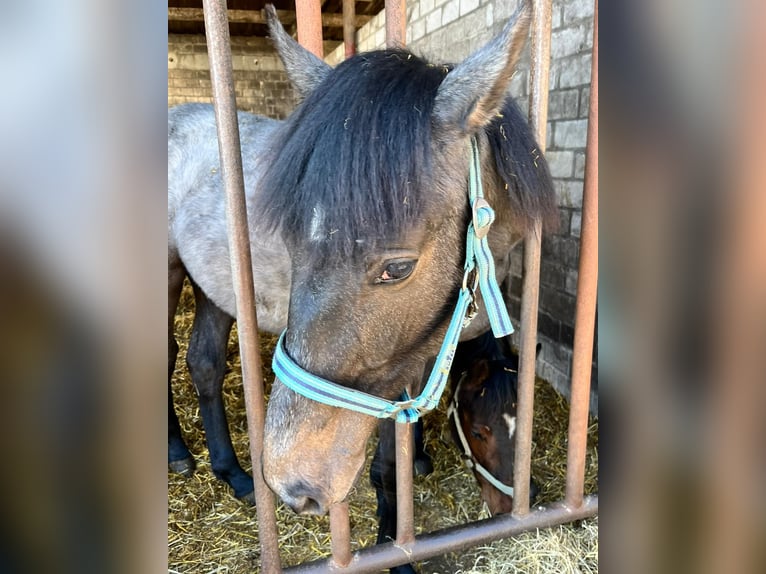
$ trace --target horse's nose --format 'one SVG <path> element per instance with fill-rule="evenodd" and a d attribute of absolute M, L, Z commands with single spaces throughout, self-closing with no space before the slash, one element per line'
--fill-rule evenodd
<path fill-rule="evenodd" d="M 325 495 L 319 490 L 311 487 L 302 481 L 288 485 L 282 493 L 282 498 L 287 505 L 297 514 L 307 514 L 324 515 L 327 511 L 329 505 Z"/>

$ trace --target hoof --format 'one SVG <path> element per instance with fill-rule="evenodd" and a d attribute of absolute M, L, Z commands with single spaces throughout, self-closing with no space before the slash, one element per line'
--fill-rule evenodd
<path fill-rule="evenodd" d="M 172 472 L 180 474 L 187 478 L 191 476 L 196 468 L 196 464 L 194 458 L 190 456 L 186 458 L 169 462 L 169 467 Z"/>
<path fill-rule="evenodd" d="M 432 473 L 434 469 L 430 457 L 426 457 L 415 459 L 413 464 L 414 476 L 423 476 L 428 475 Z"/>
<path fill-rule="evenodd" d="M 255 506 L 256 504 L 255 500 L 254 491 L 249 492 L 251 493 L 245 494 L 244 496 L 237 498 L 241 501 L 251 506 Z"/>

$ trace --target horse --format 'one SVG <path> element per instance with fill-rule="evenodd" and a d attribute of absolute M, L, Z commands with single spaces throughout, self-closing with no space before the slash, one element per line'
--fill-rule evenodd
<path fill-rule="evenodd" d="M 457 347 L 450 376 L 453 385 L 448 410 L 448 417 L 453 441 L 461 451 L 468 468 L 472 470 L 480 487 L 481 497 L 492 515 L 511 512 L 513 500 L 513 467 L 515 447 L 515 431 L 518 355 L 505 348 L 490 330 L 476 338 L 462 342 Z M 385 467 L 383 453 L 394 446 L 380 441 L 370 469 L 370 480 L 376 490 L 379 521 L 377 544 L 394 540 L 396 535 L 396 485 L 383 480 L 395 472 L 395 467 L 391 469 Z M 415 571 L 409 564 L 390 568 L 391 574 L 411 574 Z M 539 488 L 530 478 L 530 504 L 535 498 Z M 539 343 L 536 349 L 538 355 L 541 347 Z"/>
<path fill-rule="evenodd" d="M 454 386 L 448 409 L 449 423 L 453 440 L 462 453 L 467 466 L 471 469 L 479 485 L 482 498 L 492 515 L 511 512 L 513 501 L 513 464 L 514 460 L 518 374 L 519 359 L 517 354 L 504 352 L 490 331 L 478 338 L 461 344 L 457 350 L 453 375 Z M 530 504 L 535 498 L 539 488 L 530 478 Z M 542 345 L 538 343 L 536 350 L 538 356 Z"/>
<path fill-rule="evenodd" d="M 523 117 L 506 91 L 529 30 L 530 10 L 523 2 L 498 36 L 455 67 L 431 64 L 409 52 L 398 49 L 361 53 L 332 68 L 278 32 L 271 31 L 289 77 L 305 98 L 274 136 L 262 157 L 263 170 L 254 202 L 261 235 L 281 238 L 289 254 L 291 269 L 287 327 L 282 337 L 283 350 L 300 369 L 344 389 L 393 401 L 408 387 L 413 397 L 420 391 L 448 330 L 465 275 L 466 229 L 473 216 L 467 200 L 472 139 L 476 148 L 486 202 L 494 208 L 495 218 L 487 237 L 497 280 L 508 276 L 511 250 L 538 221 L 557 220 L 554 193 L 547 165 Z M 372 416 L 303 396 L 277 375 L 267 407 L 262 464 L 264 478 L 274 492 L 297 513 L 325 514 L 331 505 L 344 500 L 359 476 L 365 460 L 365 445 L 378 423 Z M 491 326 L 484 299 L 479 296 L 479 310 L 460 336 L 464 341 L 478 336 Z M 392 450 L 383 455 L 382 468 L 394 468 Z M 387 421 L 380 425 L 381 442 L 394 426 Z"/>
<path fill-rule="evenodd" d="M 302 103 L 284 122 L 240 113 L 239 118 L 259 329 L 283 334 L 284 349 L 301 367 L 346 387 L 393 400 L 406 388 L 417 393 L 444 335 L 463 275 L 466 226 L 472 216 L 466 196 L 469 142 L 475 141 L 485 196 L 497 214 L 488 235 L 496 277 L 501 280 L 508 275 L 511 248 L 541 219 L 547 228 L 557 220 L 554 194 L 547 166 L 522 115 L 506 92 L 529 28 L 529 9 L 524 3 L 495 39 L 457 66 L 435 65 L 402 49 L 361 53 L 332 68 L 298 45 L 282 28 L 272 7 L 267 8 L 270 32 L 289 78 Z M 236 313 L 226 237 L 224 206 L 213 117 L 208 105 L 188 105 L 169 110 L 169 193 L 168 197 L 169 329 L 185 277 L 191 278 L 197 310 L 186 362 L 198 393 L 214 474 L 231 485 L 238 498 L 252 492 L 252 479 L 240 468 L 228 437 L 220 392 L 227 336 Z M 269 485 L 295 512 L 323 514 L 333 503 L 343 500 L 356 482 L 364 462 L 366 441 L 376 428 L 375 418 L 310 400 L 275 379 L 268 405 L 261 472 Z M 172 468 L 190 473 L 194 461 L 183 442 L 171 401 L 169 416 L 169 459 Z M 461 338 L 470 340 L 488 329 L 488 315 L 477 292 L 477 313 Z M 169 330 L 169 371 L 173 369 L 178 346 Z M 392 451 L 382 454 L 387 475 L 394 468 Z M 382 424 L 379 433 L 384 444 L 393 425 Z"/>

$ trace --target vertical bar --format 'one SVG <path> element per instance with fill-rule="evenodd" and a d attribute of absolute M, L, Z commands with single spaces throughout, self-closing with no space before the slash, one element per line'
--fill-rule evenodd
<path fill-rule="evenodd" d="M 315 55 L 321 59 L 324 59 L 323 48 L 321 9 L 320 0 L 295 0 L 296 9 L 297 29 L 298 42 Z"/>
<path fill-rule="evenodd" d="M 203 4 L 222 174 L 226 195 L 227 229 L 237 308 L 237 317 L 246 410 L 250 437 L 250 445 L 261 548 L 261 565 L 263 574 L 277 574 L 281 573 L 274 498 L 264 480 L 260 469 L 264 424 L 264 398 L 249 237 L 239 136 L 231 59 L 228 19 L 224 0 L 204 0 Z"/>
<path fill-rule="evenodd" d="M 385 15 L 386 47 L 388 48 L 401 47 L 406 45 L 406 0 L 385 0 Z"/>
<path fill-rule="evenodd" d="M 348 503 L 342 502 L 331 506 L 329 511 L 330 517 L 331 541 L 332 560 L 338 567 L 346 567 L 350 562 L 352 558 L 350 544 L 350 524 Z"/>
<path fill-rule="evenodd" d="M 395 427 L 396 451 L 396 482 L 397 504 L 397 544 L 404 544 L 414 541 L 414 512 L 413 489 L 413 435 L 412 424 L 396 422 Z"/>
<path fill-rule="evenodd" d="M 586 446 L 596 301 L 597 297 L 598 263 L 598 47 L 598 0 L 596 0 L 594 11 L 594 32 L 593 37 L 591 82 L 582 214 L 581 244 L 578 276 L 573 355 L 567 461 L 567 473 L 565 502 L 572 507 L 579 507 L 583 501 Z"/>
<path fill-rule="evenodd" d="M 343 32 L 345 52 L 345 58 L 347 59 L 353 56 L 356 51 L 355 34 L 356 30 L 355 21 L 355 0 L 343 0 L 342 8 L 343 18 Z"/>
<path fill-rule="evenodd" d="M 524 252 L 524 272 L 522 293 L 519 374 L 518 381 L 518 400 L 515 455 L 514 462 L 514 482 L 513 515 L 522 516 L 529 512 L 529 497 L 532 425 L 533 420 L 535 371 L 535 352 L 537 333 L 540 263 L 540 251 L 542 227 L 539 219 L 526 236 Z M 551 0 L 534 0 L 531 43 L 529 121 L 541 152 L 545 151 L 546 142 L 551 26 Z"/>

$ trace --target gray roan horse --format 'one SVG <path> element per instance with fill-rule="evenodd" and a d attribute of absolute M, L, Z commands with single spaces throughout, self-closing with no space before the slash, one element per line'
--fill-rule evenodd
<path fill-rule="evenodd" d="M 276 334 L 286 328 L 285 345 L 290 357 L 306 370 L 337 383 L 388 399 L 396 399 L 407 385 L 417 394 L 445 335 L 463 276 L 466 231 L 470 216 L 467 193 L 471 136 L 478 141 L 485 197 L 497 214 L 488 236 L 499 282 L 508 275 L 511 249 L 539 217 L 546 223 L 555 219 L 555 201 L 547 165 L 507 89 L 528 33 L 529 13 L 526 3 L 516 12 L 499 36 L 457 66 L 432 65 L 402 49 L 359 54 L 333 69 L 303 49 L 286 34 L 269 9 L 271 33 L 291 81 L 303 103 L 282 123 L 244 113 L 239 116 L 249 216 L 259 328 Z M 169 371 L 174 367 L 177 345 L 172 334 L 172 321 L 184 277 L 190 277 L 196 297 L 196 316 L 188 354 L 190 373 L 198 393 L 214 472 L 243 497 L 252 490 L 252 480 L 240 467 L 230 445 L 220 394 L 227 336 L 236 313 L 226 236 L 224 206 L 212 107 L 188 105 L 169 110 Z M 371 417 L 311 401 L 275 380 L 266 417 L 263 474 L 270 487 L 297 512 L 320 514 L 349 494 L 364 464 L 366 443 L 379 421 Z M 194 461 L 182 441 L 171 401 L 168 455 L 175 470 L 190 471 Z M 461 337 L 469 340 L 488 330 L 487 314 L 482 309 Z M 378 453 L 387 472 L 393 472 L 393 452 Z M 393 423 L 381 424 L 381 439 L 390 438 Z"/>

